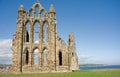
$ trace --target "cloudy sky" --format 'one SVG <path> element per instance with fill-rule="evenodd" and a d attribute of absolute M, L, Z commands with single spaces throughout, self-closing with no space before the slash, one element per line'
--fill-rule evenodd
<path fill-rule="evenodd" d="M 89 63 L 111 64 L 120 64 L 120 0 L 38 0 L 47 11 L 49 10 L 50 4 L 53 4 L 55 6 L 57 21 L 57 30 L 58 34 L 65 40 L 66 44 L 68 39 L 68 34 L 73 31 L 75 35 L 76 49 L 77 52 L 79 57 L 79 62 L 80 64 Z M 12 54 L 11 45 L 14 32 L 15 34 L 16 28 L 16 23 L 17 15 L 17 11 L 21 3 L 23 5 L 27 11 L 35 2 L 35 0 L 0 0 L 0 64 L 11 64 L 11 60 Z"/>

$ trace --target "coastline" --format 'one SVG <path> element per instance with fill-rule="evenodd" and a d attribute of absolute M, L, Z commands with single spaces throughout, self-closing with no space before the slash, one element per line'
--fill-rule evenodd
<path fill-rule="evenodd" d="M 115 69 L 120 68 L 120 65 L 111 65 L 99 66 L 92 66 L 94 65 L 90 66 L 89 65 L 87 66 L 80 66 L 79 69 L 82 70 L 98 70 L 111 69 Z"/>
<path fill-rule="evenodd" d="M 109 68 L 105 69 L 101 69 L 91 70 L 89 71 L 120 71 L 120 68 Z"/>

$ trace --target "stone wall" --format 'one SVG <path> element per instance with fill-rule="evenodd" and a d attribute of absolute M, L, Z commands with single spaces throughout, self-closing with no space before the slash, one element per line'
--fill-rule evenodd
<path fill-rule="evenodd" d="M 74 35 L 73 33 L 69 35 L 68 44 L 68 46 L 57 33 L 56 30 L 56 20 L 55 15 L 56 13 L 54 8 L 52 4 L 48 13 L 46 11 L 39 2 L 37 2 L 27 11 L 25 11 L 24 7 L 22 4 L 18 10 L 18 15 L 16 32 L 13 39 L 12 46 L 13 55 L 12 60 L 12 71 L 16 73 L 21 73 L 19 72 L 27 73 L 31 73 L 50 72 L 68 72 L 74 70 L 78 69 L 77 68 L 78 63 L 77 56 L 75 49 Z M 35 64 L 35 56 L 36 51 L 39 54 L 37 54 L 38 56 L 37 58 L 39 63 Z M 35 28 L 35 24 L 38 23 L 38 31 L 36 32 Z M 35 39 L 35 33 L 38 33 L 38 39 L 36 42 Z M 46 27 L 46 34 L 48 34 L 45 37 L 45 25 Z M 29 24 L 29 31 L 27 28 L 27 24 Z M 36 8 L 38 8 L 38 12 L 37 14 Z M 46 39 L 44 38 L 46 37 Z M 73 55 L 74 53 L 74 57 Z"/>

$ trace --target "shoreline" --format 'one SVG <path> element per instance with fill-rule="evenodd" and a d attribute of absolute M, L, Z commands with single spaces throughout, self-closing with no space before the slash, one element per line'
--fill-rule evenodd
<path fill-rule="evenodd" d="M 107 65 L 105 66 L 82 66 L 78 68 L 81 70 L 98 70 L 111 69 L 115 69 L 120 68 L 120 65 Z"/>
<path fill-rule="evenodd" d="M 91 70 L 89 71 L 120 71 L 120 68 L 107 68 L 103 69 L 99 69 Z"/>

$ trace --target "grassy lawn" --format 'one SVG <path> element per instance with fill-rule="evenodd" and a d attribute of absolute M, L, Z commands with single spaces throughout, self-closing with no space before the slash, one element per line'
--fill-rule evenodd
<path fill-rule="evenodd" d="M 76 71 L 69 73 L 46 73 L 32 74 L 0 74 L 0 77 L 120 77 L 120 69 L 107 69 L 105 70 L 95 70 L 85 71 L 79 70 L 81 71 Z"/>

